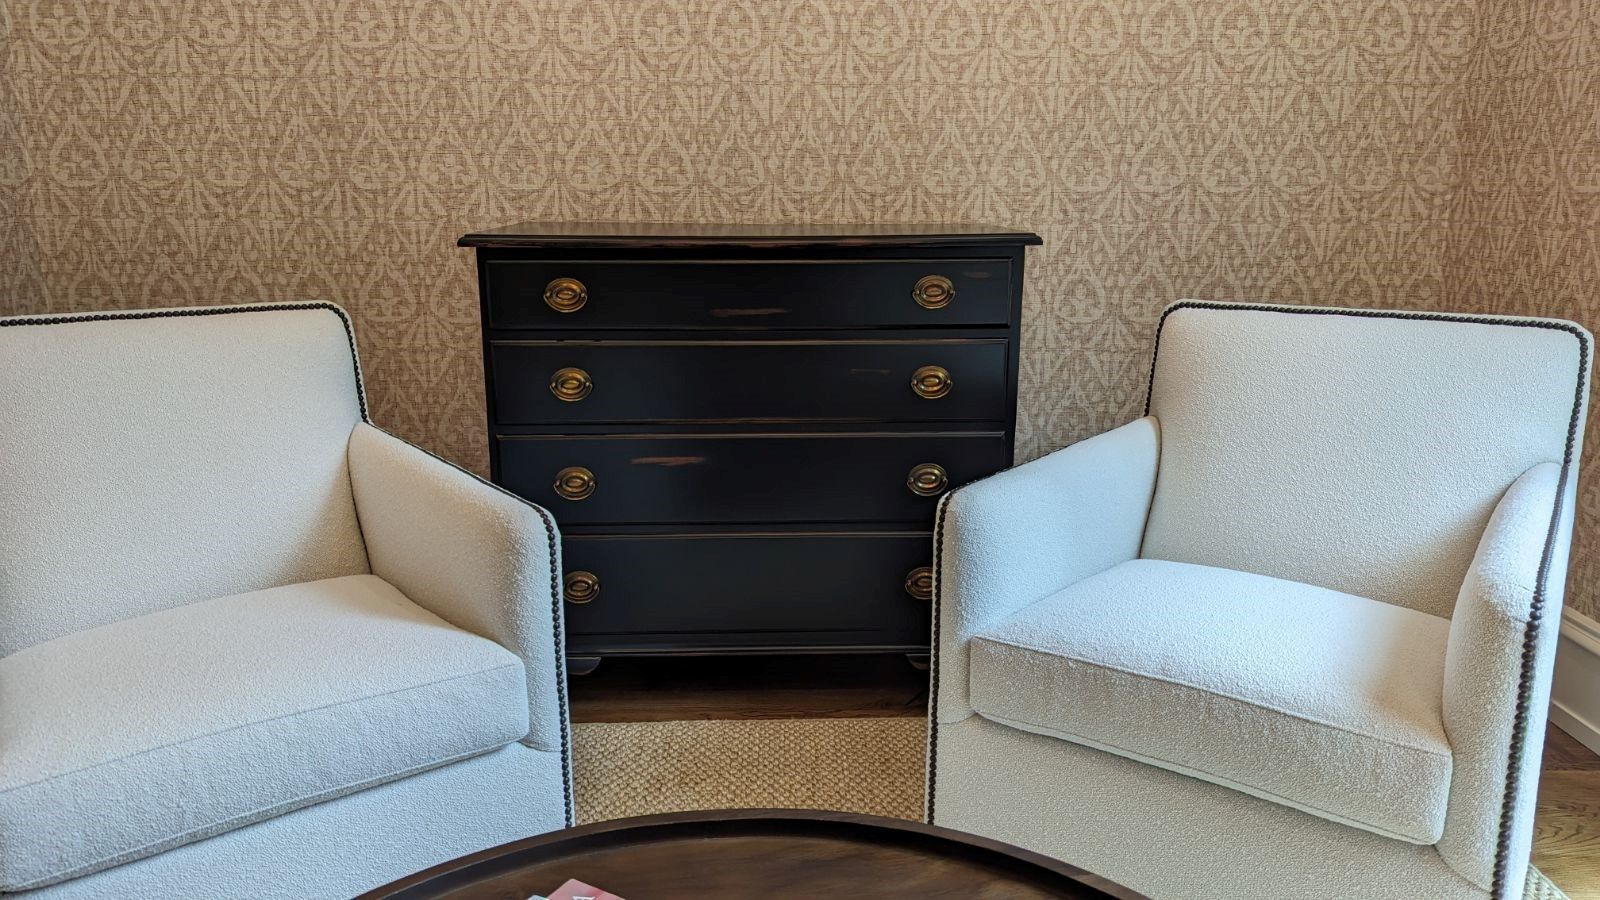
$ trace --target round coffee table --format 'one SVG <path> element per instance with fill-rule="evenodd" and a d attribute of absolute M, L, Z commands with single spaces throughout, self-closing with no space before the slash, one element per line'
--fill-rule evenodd
<path fill-rule="evenodd" d="M 844 813 L 782 810 L 734 810 L 668 814 L 604 822 L 545 834 L 493 848 L 428 869 L 363 895 L 360 900 L 434 898 L 521 898 L 550 892 L 573 878 L 630 900 L 708 900 L 712 898 L 853 898 L 857 897 L 978 898 L 1142 898 L 1138 894 L 1067 864 L 996 841 L 916 822 Z"/>

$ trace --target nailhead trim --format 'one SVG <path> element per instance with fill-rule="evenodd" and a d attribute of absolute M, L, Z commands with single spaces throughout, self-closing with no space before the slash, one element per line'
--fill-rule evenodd
<path fill-rule="evenodd" d="M 947 510 L 954 492 L 942 497 L 937 507 L 932 564 L 933 589 L 932 618 L 932 637 L 930 649 L 930 685 L 928 701 L 928 741 L 925 821 L 934 825 L 936 790 L 938 723 L 938 700 L 940 688 L 940 673 L 939 658 L 941 642 L 942 580 L 942 551 Z"/>
<path fill-rule="evenodd" d="M 563 771 L 563 793 L 566 827 L 571 828 L 575 825 L 574 789 L 570 755 L 570 719 L 568 709 L 564 639 L 564 625 L 561 612 L 562 590 L 560 584 L 560 548 L 553 522 L 547 510 L 524 500 L 539 516 L 546 530 L 550 566 L 553 628 L 557 694 L 560 719 L 560 748 Z"/>
<path fill-rule="evenodd" d="M 1496 900 L 1512 900 L 1511 886 L 1507 884 L 1514 800 L 1520 785 L 1520 770 L 1525 751 L 1530 712 L 1533 671 L 1538 649 L 1538 627 L 1543 618 L 1549 576 L 1572 467 L 1578 426 L 1588 386 L 1590 347 L 1581 330 L 1570 323 L 1540 319 L 1520 320 L 1442 313 L 1428 313 L 1376 310 L 1344 310 L 1310 307 L 1291 307 L 1257 304 L 1225 304 L 1202 301 L 1182 301 L 1165 309 L 1158 324 L 1144 414 L 1150 414 L 1161 333 L 1169 315 L 1181 309 L 1269 312 L 1302 315 L 1335 315 L 1351 317 L 1537 328 L 1567 332 L 1579 342 L 1579 363 L 1574 403 L 1568 426 L 1555 504 L 1540 562 L 1528 620 L 1523 633 L 1518 686 L 1493 869 L 1491 893 Z"/>
<path fill-rule="evenodd" d="M 361 419 L 370 423 L 363 379 L 356 348 L 352 323 L 344 310 L 332 303 L 312 301 L 289 303 L 269 303 L 207 308 L 179 308 L 118 312 L 103 312 L 8 318 L 0 318 L 0 327 L 60 324 L 165 318 L 195 317 L 226 314 L 321 309 L 336 313 L 344 329 L 351 353 Z"/>

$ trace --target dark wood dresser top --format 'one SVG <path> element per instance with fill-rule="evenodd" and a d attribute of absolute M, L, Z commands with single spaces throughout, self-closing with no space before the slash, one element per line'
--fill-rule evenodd
<path fill-rule="evenodd" d="M 893 246 L 901 247 L 1003 244 L 1039 245 L 1043 241 L 1037 234 L 975 224 L 886 224 L 862 225 L 774 224 L 715 224 L 583 222 L 524 222 L 467 234 L 460 238 L 457 246 L 514 248 L 751 247 L 855 246 L 862 247 Z"/>

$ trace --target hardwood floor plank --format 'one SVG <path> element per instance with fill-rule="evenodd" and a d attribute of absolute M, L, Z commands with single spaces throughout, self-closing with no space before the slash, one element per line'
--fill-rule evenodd
<path fill-rule="evenodd" d="M 1600 756 L 1573 737 L 1567 734 L 1552 724 L 1548 727 L 1544 755 L 1544 769 L 1555 771 L 1563 771 L 1600 770 Z"/>
<path fill-rule="evenodd" d="M 1600 900 L 1600 756 L 1552 725 L 1547 732 L 1537 811 L 1533 863 L 1574 900 Z"/>

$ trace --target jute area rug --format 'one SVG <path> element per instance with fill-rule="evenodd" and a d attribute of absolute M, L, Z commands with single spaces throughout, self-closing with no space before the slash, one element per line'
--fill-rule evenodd
<path fill-rule="evenodd" d="M 627 723 L 585 723 L 574 726 L 575 782 L 580 823 L 674 811 L 726 808 L 816 808 L 920 819 L 924 772 L 925 720 L 918 718 L 722 720 Z M 1530 866 L 1524 900 L 1569 900 L 1562 891 Z"/>

